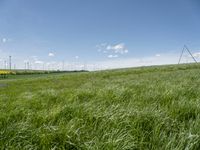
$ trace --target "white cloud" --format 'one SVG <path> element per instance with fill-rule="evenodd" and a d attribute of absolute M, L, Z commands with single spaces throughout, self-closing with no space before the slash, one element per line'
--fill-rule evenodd
<path fill-rule="evenodd" d="M 104 47 L 106 47 L 107 44 L 105 43 L 103 43 L 99 45 L 96 45 L 97 51 L 100 52 L 102 51 Z"/>
<path fill-rule="evenodd" d="M 79 56 L 75 56 L 75 59 L 79 59 Z"/>
<path fill-rule="evenodd" d="M 158 57 L 162 56 L 159 54 L 154 55 L 157 57 Z"/>
<path fill-rule="evenodd" d="M 47 55 L 50 57 L 54 57 L 55 55 L 55 54 L 51 52 Z"/>
<path fill-rule="evenodd" d="M 7 42 L 7 39 L 6 38 L 2 38 L 2 42 L 5 43 Z"/>
<path fill-rule="evenodd" d="M 128 49 L 127 49 L 123 51 L 125 52 L 123 53 L 128 53 Z"/>
<path fill-rule="evenodd" d="M 6 43 L 12 41 L 12 39 L 8 38 L 3 38 L 0 40 L 2 43 Z"/>
<path fill-rule="evenodd" d="M 45 62 L 41 61 L 38 60 L 33 63 L 37 64 L 43 64 Z"/>
<path fill-rule="evenodd" d="M 127 50 L 124 43 L 119 43 L 121 44 L 111 45 L 107 45 L 106 50 L 109 50 L 114 52 L 115 53 L 123 54 L 128 53 L 128 48 Z"/>
<path fill-rule="evenodd" d="M 95 46 L 99 49 L 96 51 L 101 52 L 105 54 L 110 54 L 106 56 L 109 58 L 115 58 L 120 56 L 121 55 L 127 54 L 129 52 L 124 43 L 121 43 L 113 45 L 105 43 Z"/>
<path fill-rule="evenodd" d="M 200 52 L 197 52 L 193 54 L 194 57 L 199 58 L 200 58 Z"/>
<path fill-rule="evenodd" d="M 119 56 L 117 55 L 108 55 L 108 58 L 117 58 Z"/>

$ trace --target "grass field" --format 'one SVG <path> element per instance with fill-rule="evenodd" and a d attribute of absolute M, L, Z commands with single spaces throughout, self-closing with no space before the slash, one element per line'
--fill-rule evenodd
<path fill-rule="evenodd" d="M 101 149 L 110 150 L 115 149 L 119 150 L 140 149 L 149 149 L 196 150 L 200 149 L 200 64 L 190 64 L 186 65 L 181 65 L 146 67 L 95 72 L 76 73 L 44 76 L 37 76 L 36 78 L 28 77 L 0 80 L 0 149 L 86 149 Z"/>

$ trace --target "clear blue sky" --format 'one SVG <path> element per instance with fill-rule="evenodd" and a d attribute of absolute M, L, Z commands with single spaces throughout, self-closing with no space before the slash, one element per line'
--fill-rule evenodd
<path fill-rule="evenodd" d="M 50 61 L 64 61 L 72 62 L 76 59 L 83 62 L 109 61 L 113 60 L 145 58 L 173 54 L 179 54 L 184 44 L 186 44 L 195 52 L 199 52 L 200 48 L 200 0 L 0 0 L 0 59 L 4 59 L 9 55 L 13 55 L 18 62 L 30 59 L 34 59 L 34 61 L 46 63 Z"/>

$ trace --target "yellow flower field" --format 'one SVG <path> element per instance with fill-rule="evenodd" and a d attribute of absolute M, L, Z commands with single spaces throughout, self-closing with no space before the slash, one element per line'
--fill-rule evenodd
<path fill-rule="evenodd" d="M 0 70 L 0 75 L 8 75 L 13 73 L 10 71 Z"/>

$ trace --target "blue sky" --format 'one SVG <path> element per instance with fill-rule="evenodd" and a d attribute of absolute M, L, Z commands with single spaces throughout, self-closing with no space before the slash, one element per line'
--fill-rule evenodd
<path fill-rule="evenodd" d="M 145 65 L 161 64 L 176 63 L 181 50 L 184 44 L 187 44 L 196 57 L 200 56 L 200 0 L 106 0 L 39 0 L 0 0 L 0 68 L 4 67 L 4 61 L 11 54 L 14 62 L 18 68 L 24 67 L 24 62 L 29 62 L 36 66 L 40 69 L 42 66 L 61 67 L 63 60 L 66 66 L 71 64 L 80 65 L 87 64 L 91 66 L 95 64 L 100 67 L 105 66 L 112 68 Z"/>

